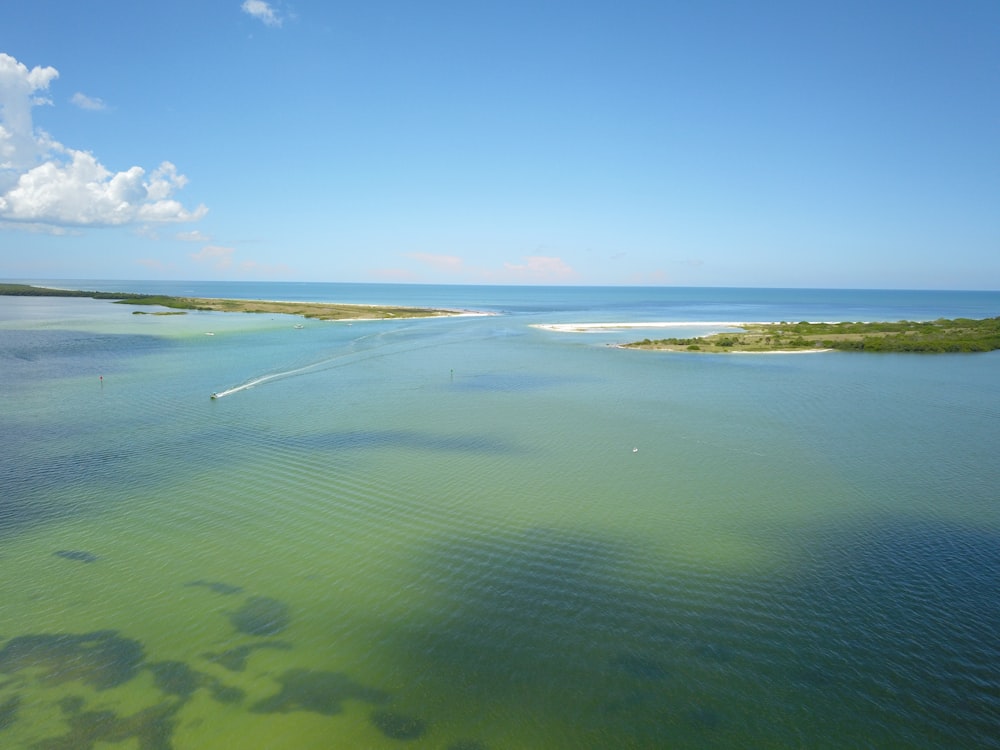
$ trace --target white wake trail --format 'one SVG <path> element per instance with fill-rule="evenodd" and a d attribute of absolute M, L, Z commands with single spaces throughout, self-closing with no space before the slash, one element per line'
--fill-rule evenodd
<path fill-rule="evenodd" d="M 210 398 L 216 400 L 254 387 L 264 383 L 296 376 L 335 367 L 347 366 L 356 362 L 387 355 L 400 351 L 397 346 L 389 345 L 385 342 L 410 331 L 415 327 L 407 327 L 388 332 L 380 332 L 361 336 L 353 341 L 351 350 L 333 355 L 307 365 L 259 377 L 237 386 L 212 393 Z M 411 342 L 402 343 L 402 349 L 423 348 L 434 344 L 415 345 Z"/>

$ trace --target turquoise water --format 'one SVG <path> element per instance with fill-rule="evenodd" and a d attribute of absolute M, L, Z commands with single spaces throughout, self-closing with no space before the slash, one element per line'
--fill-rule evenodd
<path fill-rule="evenodd" d="M 606 344 L 646 337 L 625 332 L 561 333 L 531 327 L 539 323 L 673 320 L 701 321 L 917 319 L 1000 315 L 1000 293 L 813 290 L 623 289 L 114 282 L 79 281 L 58 286 L 205 296 L 426 305 L 489 311 L 488 317 L 337 323 L 241 314 L 131 315 L 131 308 L 102 301 L 0 298 L 0 431 L 0 744 L 4 747 L 477 748 L 1000 747 L 1000 461 L 1000 355 L 694 355 L 620 350 Z"/>

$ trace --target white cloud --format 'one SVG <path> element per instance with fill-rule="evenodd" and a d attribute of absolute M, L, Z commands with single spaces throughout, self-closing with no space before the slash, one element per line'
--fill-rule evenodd
<path fill-rule="evenodd" d="M 71 102 L 82 109 L 96 111 L 107 109 L 105 102 L 99 98 L 90 97 L 80 92 L 76 92 L 71 99 Z"/>
<path fill-rule="evenodd" d="M 201 242 L 203 243 L 209 241 L 209 236 L 199 230 L 191 230 L 193 231 L 180 232 L 175 235 L 177 240 L 188 242 Z"/>
<path fill-rule="evenodd" d="M 53 67 L 42 68 L 37 66 L 29 71 L 27 67 L 9 55 L 0 52 L 0 181 L 4 172 L 33 166 L 40 149 L 40 144 L 32 132 L 31 107 L 43 103 L 48 103 L 47 99 L 34 96 L 36 91 L 47 89 L 50 82 L 59 76 Z M 0 182 L 0 190 L 4 184 Z"/>
<path fill-rule="evenodd" d="M 137 165 L 120 172 L 111 172 L 90 153 L 66 147 L 33 126 L 30 109 L 45 100 L 35 93 L 44 90 L 59 74 L 53 67 L 29 69 L 9 55 L 0 52 L 0 222 L 9 221 L 55 228 L 69 226 L 117 226 L 130 224 L 187 222 L 199 219 L 208 211 L 203 205 L 189 211 L 172 196 L 188 182 L 171 162 L 164 162 L 150 173 Z"/>
<path fill-rule="evenodd" d="M 282 19 L 271 5 L 264 0 L 244 0 L 241 7 L 244 12 L 256 18 L 261 21 L 266 25 L 278 27 L 282 26 Z"/>

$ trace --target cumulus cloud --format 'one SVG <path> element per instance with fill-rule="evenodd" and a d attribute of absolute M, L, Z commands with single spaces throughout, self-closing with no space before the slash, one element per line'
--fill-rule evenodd
<path fill-rule="evenodd" d="M 80 92 L 76 92 L 71 99 L 71 102 L 82 109 L 97 111 L 106 109 L 106 105 L 104 101 L 99 98 L 91 97 Z"/>
<path fill-rule="evenodd" d="M 49 103 L 49 99 L 35 95 L 37 91 L 47 89 L 50 82 L 59 76 L 58 71 L 51 67 L 36 67 L 30 70 L 11 56 L 0 52 L 0 171 L 4 172 L 33 166 L 41 147 L 40 138 L 36 138 L 32 131 L 31 108 L 39 104 Z"/>
<path fill-rule="evenodd" d="M 150 173 L 138 166 L 114 173 L 100 163 L 93 154 L 64 146 L 46 133 L 33 127 L 31 112 L 32 107 L 49 101 L 37 93 L 47 90 L 50 82 L 58 77 L 58 71 L 51 67 L 29 69 L 10 55 L 0 52 L 0 220 L 53 227 L 80 226 L 117 226 L 131 224 L 187 222 L 199 219 L 208 211 L 203 205 L 190 211 L 172 196 L 188 182 L 172 163 L 165 161 Z"/>
<path fill-rule="evenodd" d="M 282 24 L 282 19 L 271 5 L 264 0 L 244 0 L 241 7 L 242 11 L 259 20 L 269 26 L 280 27 Z"/>

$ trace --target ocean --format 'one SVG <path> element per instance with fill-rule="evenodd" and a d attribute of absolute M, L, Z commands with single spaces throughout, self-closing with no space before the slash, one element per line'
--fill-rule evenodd
<path fill-rule="evenodd" d="M 908 320 L 1000 316 L 1000 292 L 411 285 L 32 280 L 42 286 L 189 296 L 427 306 L 490 313 L 435 319 L 323 322 L 271 314 L 132 315 L 132 307 L 92 299 L 0 297 L 0 746 L 6 748 L 433 748 L 438 750 L 644 748 L 998 748 L 1000 739 L 1000 354 L 707 354 L 624 350 L 613 345 L 650 336 L 650 331 L 559 332 L 535 327 L 555 323 L 668 321 L 687 324 L 664 335 L 697 335 L 737 321 Z"/>

